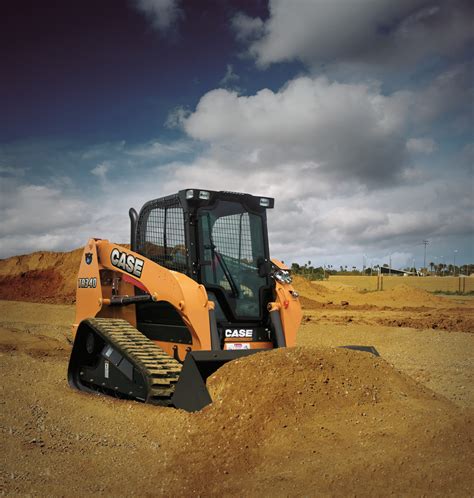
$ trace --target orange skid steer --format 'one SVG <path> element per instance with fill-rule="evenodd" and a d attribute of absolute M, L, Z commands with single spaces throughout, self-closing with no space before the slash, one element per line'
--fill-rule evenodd
<path fill-rule="evenodd" d="M 84 250 L 77 281 L 76 319 L 73 328 L 74 342 L 68 369 L 69 384 L 78 390 L 195 411 L 212 402 L 206 387 L 206 379 L 224 363 L 259 351 L 295 345 L 296 335 L 302 316 L 298 295 L 291 285 L 291 277 L 286 266 L 275 259 L 270 259 L 267 232 L 266 210 L 273 207 L 274 199 L 231 192 L 185 189 L 176 194 L 147 202 L 138 214 L 132 207 L 129 212 L 131 223 L 131 250 L 98 238 L 89 240 Z"/>

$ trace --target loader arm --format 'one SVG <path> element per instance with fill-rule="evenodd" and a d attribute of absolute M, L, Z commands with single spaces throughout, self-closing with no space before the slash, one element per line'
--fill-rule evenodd
<path fill-rule="evenodd" d="M 192 349 L 212 350 L 210 330 L 214 303 L 209 301 L 205 287 L 183 274 L 167 269 L 137 253 L 106 240 L 90 239 L 85 247 L 79 271 L 76 298 L 76 315 L 73 327 L 73 336 L 75 336 L 78 326 L 83 320 L 101 315 L 104 307 L 111 306 L 112 294 L 132 296 L 135 294 L 134 287 L 140 288 L 150 295 L 153 301 L 166 301 L 174 307 L 183 320 L 192 336 Z M 116 287 L 104 289 L 101 280 L 101 270 L 109 270 L 122 276 Z"/>

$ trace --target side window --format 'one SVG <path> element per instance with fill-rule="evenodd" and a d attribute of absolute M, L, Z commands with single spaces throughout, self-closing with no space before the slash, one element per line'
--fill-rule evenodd
<path fill-rule="evenodd" d="M 184 213 L 182 207 L 155 207 L 150 210 L 147 216 L 143 219 L 144 224 L 139 242 L 140 246 L 140 253 L 150 259 L 167 268 L 185 273 L 187 269 L 187 260 L 185 240 Z"/>
<path fill-rule="evenodd" d="M 166 208 L 166 221 L 165 238 L 166 254 L 168 258 L 170 268 L 180 271 L 185 271 L 187 267 L 187 262 L 184 227 L 184 214 L 182 208 L 178 207 L 179 208 Z"/>
<path fill-rule="evenodd" d="M 145 242 L 142 251 L 146 257 L 160 264 L 163 264 L 165 260 L 164 226 L 165 220 L 165 209 L 159 208 L 155 208 L 150 211 L 146 225 L 145 236 Z"/>

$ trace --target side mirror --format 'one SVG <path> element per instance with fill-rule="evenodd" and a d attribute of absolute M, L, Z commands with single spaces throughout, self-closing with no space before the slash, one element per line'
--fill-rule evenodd
<path fill-rule="evenodd" d="M 270 261 L 262 259 L 258 261 L 258 274 L 260 277 L 264 277 L 269 276 L 272 272 L 272 264 Z"/>

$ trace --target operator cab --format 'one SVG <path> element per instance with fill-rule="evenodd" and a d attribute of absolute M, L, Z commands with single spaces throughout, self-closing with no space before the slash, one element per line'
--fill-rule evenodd
<path fill-rule="evenodd" d="M 222 346 L 226 339 L 237 337 L 241 340 L 262 342 L 270 340 L 270 323 L 267 305 L 273 297 L 267 229 L 266 210 L 274 206 L 274 199 L 233 192 L 185 189 L 176 194 L 151 201 L 144 205 L 138 216 L 134 210 L 130 210 L 132 225 L 131 245 L 133 250 L 169 269 L 183 273 L 205 286 L 209 297 L 215 304 L 215 315 Z M 176 310 L 167 302 L 137 304 L 137 328 L 152 339 L 188 343 L 190 335 Z"/>

